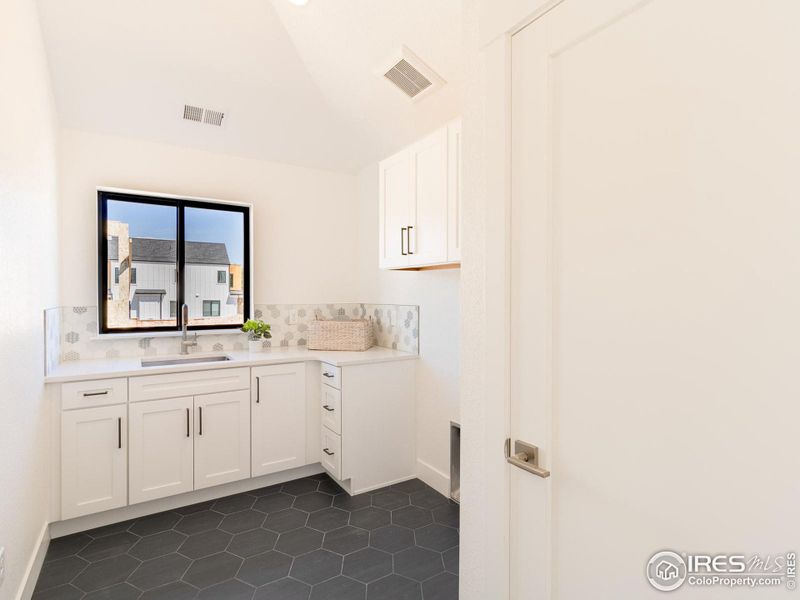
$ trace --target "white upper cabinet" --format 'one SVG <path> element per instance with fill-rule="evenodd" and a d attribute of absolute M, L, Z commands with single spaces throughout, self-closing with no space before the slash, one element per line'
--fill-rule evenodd
<path fill-rule="evenodd" d="M 379 266 L 386 269 L 420 268 L 439 265 L 456 264 L 460 261 L 460 221 L 461 125 L 458 119 L 379 164 Z"/>

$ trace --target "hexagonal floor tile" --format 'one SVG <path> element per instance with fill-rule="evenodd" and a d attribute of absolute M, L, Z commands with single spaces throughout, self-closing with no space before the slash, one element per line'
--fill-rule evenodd
<path fill-rule="evenodd" d="M 426 488 L 426 489 L 411 494 L 410 498 L 412 504 L 421 508 L 430 510 L 440 505 L 447 503 L 448 499 L 431 488 Z"/>
<path fill-rule="evenodd" d="M 135 523 L 129 527 L 129 531 L 137 535 L 145 536 L 172 529 L 178 522 L 182 516 L 173 512 L 164 512 L 137 519 Z"/>
<path fill-rule="evenodd" d="M 273 549 L 278 537 L 277 533 L 264 529 L 256 529 L 235 535 L 228 546 L 227 551 L 243 558 L 247 558 Z"/>
<path fill-rule="evenodd" d="M 39 591 L 63 585 L 70 582 L 87 567 L 90 563 L 82 558 L 73 555 L 48 563 L 47 567 L 42 569 L 41 574 L 37 582 L 36 590 Z"/>
<path fill-rule="evenodd" d="M 165 585 L 172 582 L 180 580 L 183 575 L 191 563 L 191 560 L 181 555 L 172 553 L 145 561 L 137 569 L 128 579 L 131 584 L 144 591 Z"/>
<path fill-rule="evenodd" d="M 84 592 L 70 584 L 66 584 L 38 592 L 36 592 L 33 597 L 36 600 L 81 600 L 85 597 Z"/>
<path fill-rule="evenodd" d="M 308 518 L 308 513 L 291 508 L 278 512 L 269 514 L 263 524 L 263 527 L 271 530 L 280 533 L 304 526 Z"/>
<path fill-rule="evenodd" d="M 460 525 L 460 515 L 458 505 L 451 501 L 446 504 L 437 507 L 432 510 L 433 517 L 435 522 L 458 529 Z"/>
<path fill-rule="evenodd" d="M 209 510 L 204 510 L 184 516 L 179 523 L 175 526 L 175 530 L 190 535 L 207 531 L 217 528 L 223 519 L 223 515 Z"/>
<path fill-rule="evenodd" d="M 92 541 L 91 537 L 81 533 L 70 535 L 52 539 L 48 547 L 45 559 L 45 563 L 78 553 Z"/>
<path fill-rule="evenodd" d="M 253 600 L 308 600 L 311 590 L 311 586 L 296 580 L 288 578 L 284 578 L 271 583 L 258 589 L 255 594 Z"/>
<path fill-rule="evenodd" d="M 275 549 L 291 556 L 299 556 L 320 548 L 322 544 L 323 537 L 323 533 L 307 528 L 299 528 L 294 530 L 281 534 L 275 546 Z"/>
<path fill-rule="evenodd" d="M 78 555 L 91 562 L 95 562 L 126 553 L 139 539 L 140 537 L 128 532 L 120 532 L 94 540 L 79 552 Z"/>
<path fill-rule="evenodd" d="M 398 552 L 414 545 L 414 532 L 406 528 L 391 525 L 372 531 L 370 538 L 370 546 L 388 552 L 393 553 Z"/>
<path fill-rule="evenodd" d="M 459 571 L 459 547 L 457 546 L 442 553 L 445 569 L 449 572 L 458 575 Z"/>
<path fill-rule="evenodd" d="M 242 510 L 250 509 L 256 501 L 256 497 L 250 494 L 236 494 L 238 495 L 229 496 L 216 501 L 213 506 L 213 510 L 224 514 L 228 514 L 238 512 Z"/>
<path fill-rule="evenodd" d="M 307 526 L 323 532 L 329 531 L 347 525 L 350 518 L 350 512 L 335 508 L 329 508 L 311 514 L 307 522 Z"/>
<path fill-rule="evenodd" d="M 355 496 L 351 496 L 345 493 L 343 493 L 334 497 L 333 506 L 346 510 L 352 511 L 371 506 L 372 498 L 370 494 L 362 494 Z"/>
<path fill-rule="evenodd" d="M 249 509 L 227 515 L 219 525 L 219 529 L 234 534 L 239 533 L 257 528 L 261 526 L 265 519 L 264 513 L 254 510 Z"/>
<path fill-rule="evenodd" d="M 292 558 L 279 552 L 273 551 L 270 551 L 251 557 L 245 560 L 240 569 L 237 578 L 250 584 L 256 586 L 261 586 L 287 576 L 292 565 Z"/>
<path fill-rule="evenodd" d="M 458 577 L 449 573 L 442 573 L 423 583 L 422 584 L 425 600 L 458 600 Z"/>
<path fill-rule="evenodd" d="M 289 494 L 297 496 L 303 494 L 316 491 L 319 485 L 319 481 L 314 479 L 304 478 L 284 483 L 282 489 L 283 492 Z"/>
<path fill-rule="evenodd" d="M 290 575 L 294 578 L 309 584 L 314 585 L 326 580 L 337 575 L 341 572 L 342 558 L 334 553 L 324 550 L 318 550 L 294 559 L 292 566 Z"/>
<path fill-rule="evenodd" d="M 425 484 L 420 480 L 415 478 L 402 482 L 390 486 L 390 489 L 410 494 L 420 491 L 426 488 L 426 484 Z"/>
<path fill-rule="evenodd" d="M 159 588 L 154 589 L 144 593 L 139 600 L 191 600 L 195 598 L 198 592 L 197 589 L 183 582 L 175 582 Z"/>
<path fill-rule="evenodd" d="M 367 546 L 369 542 L 369 532 L 350 526 L 346 526 L 341 528 L 327 532 L 324 539 L 323 548 L 344 555 L 354 552 Z"/>
<path fill-rule="evenodd" d="M 163 532 L 147 536 L 142 538 L 129 550 L 129 554 L 141 560 L 148 560 L 156 557 L 175 552 L 188 537 L 174 530 L 168 530 Z"/>
<path fill-rule="evenodd" d="M 333 496 L 318 492 L 311 492 L 297 497 L 294 502 L 293 507 L 308 512 L 312 512 L 324 509 L 330 507 L 333 500 Z"/>
<path fill-rule="evenodd" d="M 211 530 L 189 536 L 179 548 L 178 552 L 192 559 L 197 559 L 212 555 L 225 550 L 233 537 L 231 534 L 215 529 Z"/>
<path fill-rule="evenodd" d="M 127 583 L 121 583 L 110 587 L 95 591 L 83 597 L 83 600 L 137 600 L 143 592 Z M 67 600 L 59 596 L 59 600 Z"/>
<path fill-rule="evenodd" d="M 91 564 L 79 575 L 73 581 L 73 585 L 86 592 L 90 592 L 124 582 L 135 570 L 140 565 L 140 561 L 126 554 L 122 554 Z"/>
<path fill-rule="evenodd" d="M 420 582 L 425 580 L 443 571 L 444 567 L 441 554 L 433 551 L 415 546 L 402 551 L 396 554 L 394 558 L 394 569 L 395 573 Z"/>
<path fill-rule="evenodd" d="M 310 600 L 363 600 L 365 596 L 365 584 L 353 580 L 343 576 L 339 576 L 313 587 Z"/>
<path fill-rule="evenodd" d="M 237 573 L 242 565 L 243 559 L 226 552 L 222 552 L 194 561 L 182 579 L 192 585 L 202 589 L 225 581 L 234 577 Z"/>
<path fill-rule="evenodd" d="M 291 507 L 294 500 L 294 498 L 288 494 L 277 493 L 259 498 L 254 504 L 252 508 L 265 513 L 271 513 L 280 511 Z"/>
<path fill-rule="evenodd" d="M 369 584 L 367 588 L 367 600 L 422 600 L 422 591 L 419 583 L 398 575 L 393 574 Z"/>
<path fill-rule="evenodd" d="M 374 581 L 392 573 L 393 568 L 392 555 L 373 548 L 366 548 L 348 555 L 344 559 L 342 574 L 362 582 L 367 583 Z"/>
<path fill-rule="evenodd" d="M 413 529 L 433 523 L 433 518 L 430 511 L 414 506 L 408 506 L 406 507 L 392 511 L 391 519 L 393 524 L 399 525 Z"/>
<path fill-rule="evenodd" d="M 326 480 L 321 480 L 317 491 L 324 493 L 332 495 L 336 495 L 342 493 L 343 491 L 342 489 L 336 482 L 329 478 L 325 479 Z"/>
<path fill-rule="evenodd" d="M 392 510 L 397 509 L 410 504 L 409 495 L 401 492 L 389 490 L 389 491 L 378 492 L 372 496 L 372 505 L 376 507 Z"/>
<path fill-rule="evenodd" d="M 198 596 L 199 600 L 251 600 L 256 588 L 245 583 L 234 579 L 231 579 L 202 590 Z"/>
<path fill-rule="evenodd" d="M 350 517 L 350 524 L 357 527 L 370 530 L 389 525 L 391 521 L 391 513 L 384 509 L 373 507 L 368 507 L 359 510 L 353 511 Z"/>
<path fill-rule="evenodd" d="M 437 551 L 442 552 L 459 544 L 459 535 L 457 530 L 440 524 L 433 524 L 416 530 L 416 537 L 417 545 Z"/>

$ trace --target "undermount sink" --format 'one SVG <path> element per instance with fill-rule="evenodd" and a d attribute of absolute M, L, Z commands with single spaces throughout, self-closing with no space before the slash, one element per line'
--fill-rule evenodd
<path fill-rule="evenodd" d="M 213 363 L 233 360 L 229 356 L 223 355 L 214 355 L 212 356 L 190 356 L 174 358 L 150 359 L 142 359 L 141 362 L 142 367 L 174 366 L 178 365 L 202 363 Z"/>

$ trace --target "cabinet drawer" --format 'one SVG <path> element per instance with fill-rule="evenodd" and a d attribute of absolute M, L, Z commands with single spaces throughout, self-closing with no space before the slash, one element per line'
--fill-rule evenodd
<path fill-rule="evenodd" d="M 341 437 L 324 427 L 321 427 L 321 465 L 336 479 L 341 479 L 342 466 L 341 455 Z"/>
<path fill-rule="evenodd" d="M 321 421 L 323 426 L 338 434 L 341 434 L 341 393 L 338 389 L 333 388 L 326 384 L 321 384 Z"/>
<path fill-rule="evenodd" d="M 127 403 L 128 398 L 127 379 L 122 378 L 68 383 L 63 384 L 61 388 L 62 409 L 67 410 Z"/>
<path fill-rule="evenodd" d="M 169 374 L 134 377 L 130 378 L 130 398 L 131 402 L 190 396 L 248 389 L 250 380 L 248 367 L 220 369 Z"/>
<path fill-rule="evenodd" d="M 341 369 L 338 367 L 324 363 L 321 363 L 321 382 L 337 389 L 341 389 Z"/>

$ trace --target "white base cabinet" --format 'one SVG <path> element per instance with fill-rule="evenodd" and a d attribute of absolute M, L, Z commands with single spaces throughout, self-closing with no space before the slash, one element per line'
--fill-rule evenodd
<path fill-rule="evenodd" d="M 127 404 L 63 411 L 61 421 L 61 467 L 62 489 L 61 504 L 62 518 L 66 519 L 125 506 L 127 502 Z"/>
<path fill-rule="evenodd" d="M 251 477 L 250 462 L 250 397 L 249 390 L 232 391 L 198 396 L 194 398 L 195 414 L 198 421 L 194 443 L 194 489 L 200 489 Z"/>
<path fill-rule="evenodd" d="M 306 464 L 306 363 L 293 363 L 253 368 L 251 377 L 252 454 L 252 473 L 254 477 L 276 472 Z"/>
<path fill-rule="evenodd" d="M 132 403 L 130 409 L 130 503 L 134 504 L 194 490 L 194 399 L 190 397 L 175 398 Z"/>

